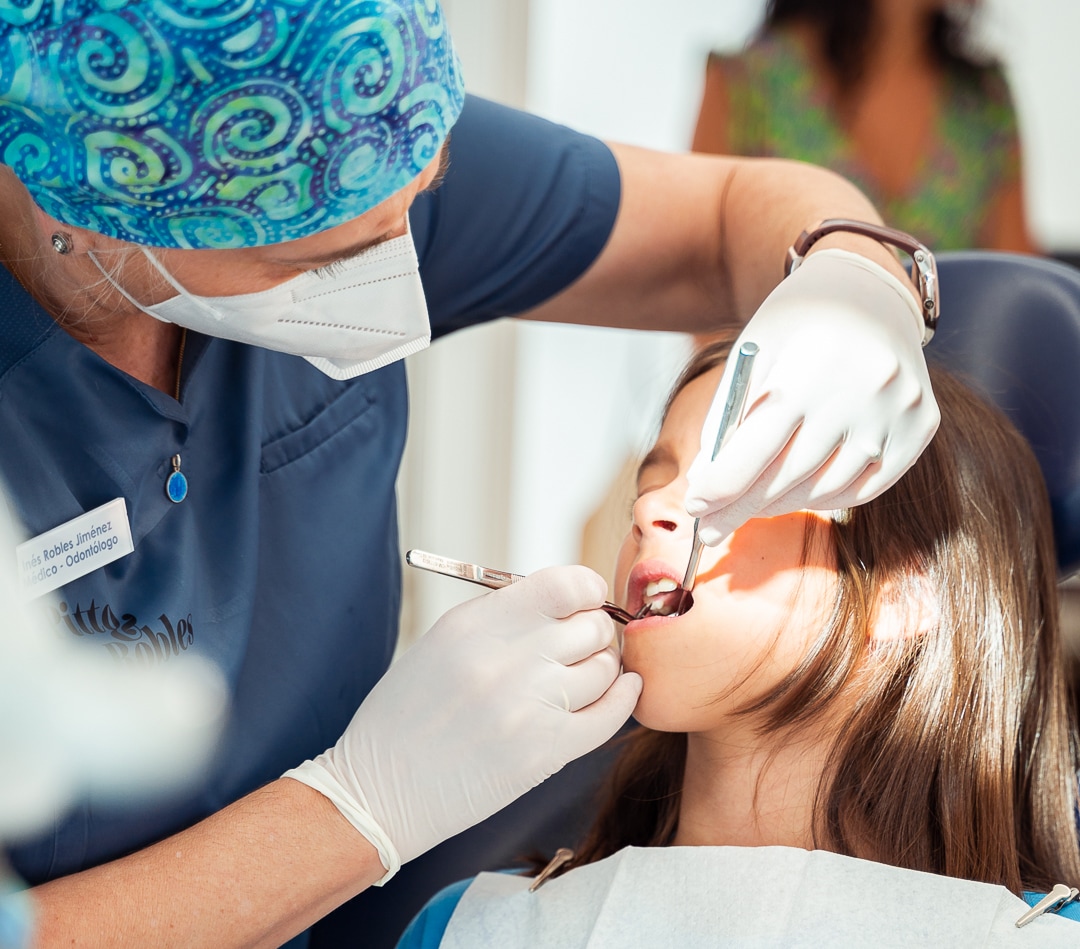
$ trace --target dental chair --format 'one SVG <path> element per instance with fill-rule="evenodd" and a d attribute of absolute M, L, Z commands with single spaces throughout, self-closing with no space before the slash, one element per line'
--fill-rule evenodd
<path fill-rule="evenodd" d="M 1065 577 L 1080 569 L 1080 270 L 1037 257 L 973 251 L 941 254 L 938 259 L 943 313 L 938 333 L 927 349 L 927 356 L 962 374 L 1004 410 L 1032 444 L 1044 472 L 1052 503 L 1060 572 Z M 404 866 L 399 875 L 382 890 L 369 890 L 315 926 L 310 949 L 320 949 L 320 938 L 350 938 L 367 949 L 389 949 L 425 901 L 443 886 L 482 870 L 514 867 L 520 857 L 534 851 L 550 856 L 559 846 L 574 846 L 595 813 L 594 797 L 617 752 L 612 743 L 573 763 L 497 815 Z"/>
<path fill-rule="evenodd" d="M 1080 270 L 1044 258 L 980 251 L 944 253 L 938 257 L 943 312 L 938 332 L 926 350 L 927 358 L 959 373 L 998 406 L 1029 441 L 1040 463 L 1050 496 L 1060 577 L 1068 577 L 1080 570 Z"/>

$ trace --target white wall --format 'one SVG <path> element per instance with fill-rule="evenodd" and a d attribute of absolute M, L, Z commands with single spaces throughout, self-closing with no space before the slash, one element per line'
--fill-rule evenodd
<path fill-rule="evenodd" d="M 1006 64 L 1020 119 L 1025 161 L 1025 185 L 1032 234 L 1042 246 L 1057 251 L 1080 253 L 1080 177 L 1077 173 L 1077 156 L 1080 152 L 1080 62 L 1076 46 L 1080 37 L 1080 2 L 1076 0 L 987 0 L 986 32 L 988 44 Z"/>
<path fill-rule="evenodd" d="M 514 426 L 513 384 L 517 327 L 511 320 L 456 333 L 407 361 L 411 408 L 410 432 L 398 485 L 402 550 L 413 547 L 497 566 L 508 561 L 507 514 L 511 481 L 510 460 Z M 443 4 L 470 91 L 519 107 L 524 105 L 528 48 L 528 0 L 444 0 Z M 477 587 L 405 569 L 401 646 L 407 646 L 449 608 L 477 592 Z"/>
<path fill-rule="evenodd" d="M 738 48 L 759 22 L 763 6 L 761 0 L 669 0 L 662 4 L 640 0 L 533 0 L 530 13 L 529 109 L 601 137 L 668 150 L 682 150 L 688 147 L 708 50 L 715 47 Z"/>

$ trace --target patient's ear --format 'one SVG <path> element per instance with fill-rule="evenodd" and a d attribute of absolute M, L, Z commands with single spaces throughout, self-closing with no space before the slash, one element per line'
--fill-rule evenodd
<path fill-rule="evenodd" d="M 935 628 L 940 620 L 940 606 L 935 590 L 925 575 L 921 573 L 887 581 L 882 586 L 877 603 L 873 611 L 868 636 L 873 643 L 885 644 L 906 638 L 919 637 Z"/>

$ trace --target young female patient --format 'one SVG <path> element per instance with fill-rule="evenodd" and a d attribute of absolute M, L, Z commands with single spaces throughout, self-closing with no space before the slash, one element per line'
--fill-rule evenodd
<path fill-rule="evenodd" d="M 702 556 L 692 609 L 683 616 L 650 616 L 625 627 L 622 663 L 645 680 L 635 717 L 644 727 L 632 736 L 613 773 L 609 798 L 571 867 L 602 859 L 627 846 L 711 845 L 815 848 L 907 868 L 1003 885 L 1015 893 L 1048 891 L 1056 882 L 1080 886 L 1080 858 L 1076 830 L 1076 758 L 1058 629 L 1054 552 L 1048 505 L 1039 468 L 1025 441 L 1006 420 L 948 374 L 932 374 L 943 422 L 930 448 L 892 490 L 863 506 L 829 515 L 807 512 L 751 521 Z M 686 470 L 698 452 L 701 427 L 722 372 L 728 346 L 717 343 L 697 354 L 674 389 L 657 442 L 640 466 L 631 530 L 620 551 L 615 593 L 630 612 L 675 596 L 690 551 L 692 523 L 683 506 Z M 434 945 L 464 887 L 433 901 L 398 945 Z"/>

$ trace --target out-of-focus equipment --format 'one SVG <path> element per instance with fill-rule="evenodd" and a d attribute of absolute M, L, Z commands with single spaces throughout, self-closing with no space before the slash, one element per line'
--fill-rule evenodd
<path fill-rule="evenodd" d="M 948 311 L 933 342 L 926 350 L 927 356 L 960 373 L 1002 409 L 1029 442 L 1042 468 L 1052 507 L 1059 573 L 1066 577 L 1080 569 L 1080 411 L 1080 272 L 1067 265 L 1038 257 L 983 251 L 945 253 L 938 257 L 939 274 Z"/>
<path fill-rule="evenodd" d="M 0 495 L 0 717 L 0 846 L 36 832 L 59 816 L 77 799 L 90 794 L 97 800 L 126 800 L 171 790 L 198 776 L 213 750 L 226 710 L 226 689 L 216 667 L 195 657 L 154 668 L 120 666 L 104 655 L 69 641 L 45 619 L 44 598 L 24 603 L 17 579 L 14 552 L 21 535 Z M 23 949 L 30 937 L 30 902 L 0 861 L 0 949 Z"/>

